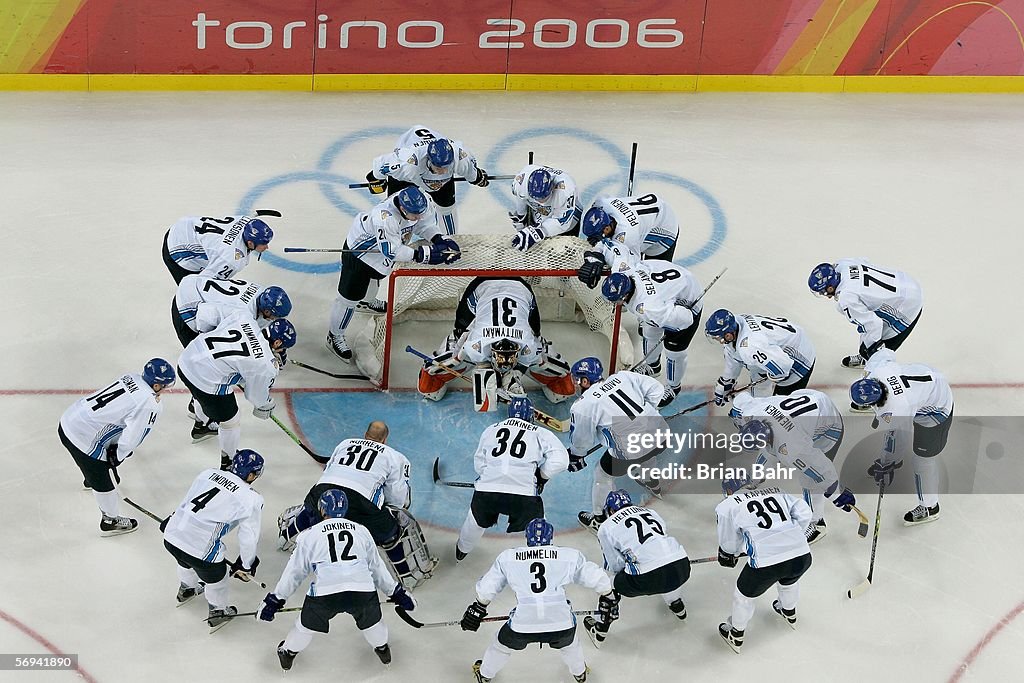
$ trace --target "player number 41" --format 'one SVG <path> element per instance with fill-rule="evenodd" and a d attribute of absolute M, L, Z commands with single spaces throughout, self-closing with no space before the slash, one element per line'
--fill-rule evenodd
<path fill-rule="evenodd" d="M 571 19 L 552 18 L 537 20 L 530 33 L 533 46 L 544 49 L 570 48 L 576 45 L 580 30 L 577 22 Z M 601 18 L 588 21 L 583 30 L 585 46 L 596 48 L 617 48 L 625 46 L 630 40 L 632 27 L 628 20 L 613 18 Z M 676 48 L 684 42 L 683 31 L 668 27 L 676 25 L 676 19 L 666 18 L 653 18 L 640 21 L 636 27 L 635 43 L 641 48 Z M 525 21 L 518 19 L 491 18 L 486 21 L 487 25 L 509 27 L 501 30 L 485 31 L 480 35 L 479 48 L 518 49 L 526 47 L 525 42 L 510 40 L 527 34 L 527 25 Z M 601 40 L 597 35 L 601 28 Z"/>

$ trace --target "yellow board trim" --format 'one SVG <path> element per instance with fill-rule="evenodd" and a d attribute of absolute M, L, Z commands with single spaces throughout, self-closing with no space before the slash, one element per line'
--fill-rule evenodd
<path fill-rule="evenodd" d="M 0 91 L 177 91 L 200 90 L 298 91 L 467 90 L 556 91 L 740 92 L 899 93 L 1024 93 L 1024 76 L 842 76 L 820 75 L 663 75 L 485 74 L 371 74 L 275 75 L 183 75 L 103 74 L 85 75 L 63 74 L 0 74 Z"/>

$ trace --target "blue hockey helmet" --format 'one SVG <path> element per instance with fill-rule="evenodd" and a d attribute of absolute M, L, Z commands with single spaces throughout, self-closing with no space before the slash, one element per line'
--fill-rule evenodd
<path fill-rule="evenodd" d="M 613 221 L 607 212 L 602 207 L 594 206 L 588 210 L 584 216 L 581 226 L 582 233 L 588 238 L 602 238 L 604 229 L 612 225 Z"/>
<path fill-rule="evenodd" d="M 575 362 L 571 368 L 571 374 L 576 382 L 585 377 L 592 385 L 603 378 L 603 367 L 599 359 L 595 357 L 587 357 Z"/>
<path fill-rule="evenodd" d="M 528 523 L 525 532 L 526 542 L 529 547 L 548 545 L 552 543 L 554 532 L 553 526 L 544 518 L 535 518 Z"/>
<path fill-rule="evenodd" d="M 608 514 L 614 513 L 623 508 L 633 505 L 630 495 L 625 489 L 618 489 L 612 491 L 607 495 L 604 506 Z"/>
<path fill-rule="evenodd" d="M 554 186 L 554 178 L 547 169 L 539 168 L 531 172 L 527 184 L 527 191 L 529 196 L 536 201 L 542 201 L 548 198 L 552 193 Z"/>
<path fill-rule="evenodd" d="M 281 288 L 276 286 L 272 286 L 265 289 L 259 296 L 257 302 L 257 311 L 269 313 L 273 318 L 282 318 L 288 315 L 292 309 L 292 304 L 286 292 Z"/>
<path fill-rule="evenodd" d="M 156 384 L 160 384 L 164 389 L 174 384 L 176 380 L 176 375 L 174 367 L 167 361 L 161 358 L 153 358 L 145 364 L 142 374 L 142 378 L 151 388 Z"/>
<path fill-rule="evenodd" d="M 244 227 L 242 231 L 243 242 L 247 245 L 252 242 L 253 248 L 263 245 L 269 244 L 274 235 L 273 231 L 266 222 L 257 218 L 248 222 Z"/>
<path fill-rule="evenodd" d="M 744 450 L 751 451 L 759 450 L 764 447 L 769 447 L 773 444 L 774 438 L 772 428 L 768 421 L 760 419 L 752 419 L 745 423 L 740 429 L 739 434 L 741 438 L 741 446 Z"/>
<path fill-rule="evenodd" d="M 707 321 L 705 327 L 705 333 L 707 337 L 721 343 L 726 343 L 725 335 L 729 334 L 733 335 L 733 342 L 738 331 L 738 324 L 734 315 L 729 311 L 725 309 L 719 309 L 712 314 Z"/>
<path fill-rule="evenodd" d="M 265 462 L 263 457 L 255 451 L 248 449 L 244 449 L 236 452 L 231 461 L 230 471 L 244 481 L 248 479 L 250 475 L 255 474 L 257 479 L 262 474 Z"/>
<path fill-rule="evenodd" d="M 509 402 L 508 409 L 508 417 L 521 419 L 529 422 L 533 422 L 533 405 L 529 398 L 524 396 L 512 397 Z"/>
<path fill-rule="evenodd" d="M 850 392 L 852 402 L 859 406 L 872 406 L 877 404 L 885 397 L 885 388 L 881 381 L 876 378 L 869 377 L 858 380 L 851 385 Z"/>
<path fill-rule="evenodd" d="M 268 339 L 272 342 L 277 341 L 281 341 L 284 349 L 291 348 L 296 343 L 297 333 L 293 325 L 285 318 L 281 318 L 272 322 L 267 328 Z"/>
<path fill-rule="evenodd" d="M 840 282 L 840 275 L 834 266 L 829 263 L 821 263 L 813 269 L 808 279 L 808 286 L 813 293 L 824 296 L 832 296 L 835 292 Z"/>
<path fill-rule="evenodd" d="M 631 278 L 623 273 L 613 273 L 605 279 L 601 291 L 603 297 L 610 302 L 615 303 L 625 300 L 633 293 L 634 288 L 634 284 Z"/>
<path fill-rule="evenodd" d="M 349 506 L 349 502 L 346 493 L 339 489 L 330 489 L 321 494 L 317 506 L 320 513 L 324 519 L 337 518 L 342 518 L 346 516 Z"/>
<path fill-rule="evenodd" d="M 413 216 L 418 217 L 426 212 L 428 205 L 426 197 L 418 187 L 412 186 L 403 189 L 397 193 L 396 201 L 398 206 L 405 215 L 407 220 L 413 220 Z"/>
<path fill-rule="evenodd" d="M 435 168 L 439 169 L 443 169 L 451 165 L 454 161 L 454 151 L 448 140 L 444 138 L 439 138 L 430 142 L 427 148 L 427 156 L 429 164 Z"/>

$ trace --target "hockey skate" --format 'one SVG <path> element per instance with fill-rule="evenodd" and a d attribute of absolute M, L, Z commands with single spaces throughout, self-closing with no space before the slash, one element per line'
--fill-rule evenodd
<path fill-rule="evenodd" d="M 353 359 L 353 353 L 351 349 L 348 345 L 344 335 L 335 335 L 329 331 L 325 344 L 326 348 L 342 361 L 346 363 L 351 363 Z"/>
<path fill-rule="evenodd" d="M 286 671 L 291 669 L 294 660 L 298 653 L 285 649 L 284 646 L 285 641 L 281 641 L 278 646 L 276 651 L 282 669 Z"/>
<path fill-rule="evenodd" d="M 211 606 L 209 609 L 207 621 L 210 628 L 210 633 L 217 631 L 231 621 L 238 612 L 236 606 L 230 606 L 223 609 L 216 609 Z"/>
<path fill-rule="evenodd" d="M 841 362 L 844 367 L 852 369 L 859 369 L 864 367 L 866 361 L 860 354 L 856 354 L 850 356 L 844 357 Z"/>
<path fill-rule="evenodd" d="M 744 636 L 744 631 L 734 629 L 729 622 L 724 622 L 719 625 L 719 635 L 734 652 L 740 653 L 743 644 Z"/>
<path fill-rule="evenodd" d="M 488 683 L 493 679 L 485 677 L 480 673 L 480 669 L 482 664 L 482 660 L 476 660 L 472 667 L 472 669 L 475 679 L 476 683 Z"/>
<path fill-rule="evenodd" d="M 380 660 L 382 664 L 386 665 L 386 666 L 390 664 L 392 660 L 392 656 L 389 644 L 385 643 L 383 646 L 373 648 L 375 653 Z"/>
<path fill-rule="evenodd" d="M 588 675 L 590 671 L 589 666 L 585 665 L 585 669 L 583 673 L 578 675 L 574 675 L 574 680 L 578 683 L 586 683 Z"/>
<path fill-rule="evenodd" d="M 196 444 L 214 437 L 218 435 L 218 428 L 212 427 L 209 423 L 205 424 L 199 421 L 195 421 L 191 431 L 192 443 Z"/>
<path fill-rule="evenodd" d="M 176 597 L 178 607 L 182 606 L 196 596 L 204 593 L 205 587 L 202 583 L 195 587 L 190 587 L 183 583 L 181 583 Z"/>
<path fill-rule="evenodd" d="M 188 404 L 187 409 L 187 414 L 196 422 L 200 422 L 198 415 L 195 410 L 195 402 L 194 398 L 191 398 Z"/>
<path fill-rule="evenodd" d="M 461 551 L 456 543 L 455 550 L 455 554 L 456 562 L 459 563 L 467 557 L 469 553 Z"/>
<path fill-rule="evenodd" d="M 790 627 L 795 630 L 797 621 L 796 609 L 789 610 L 781 607 L 780 602 L 776 599 L 772 605 L 773 610 L 783 618 L 784 618 Z"/>
<path fill-rule="evenodd" d="M 668 605 L 669 608 L 679 620 L 685 620 L 687 616 L 685 605 L 682 599 L 677 599 Z"/>
<path fill-rule="evenodd" d="M 599 649 L 607 636 L 608 626 L 603 623 L 598 621 L 592 617 L 588 616 L 584 618 L 584 626 L 595 647 Z"/>
<path fill-rule="evenodd" d="M 585 511 L 578 512 L 578 520 L 581 525 L 589 530 L 596 535 L 601 524 L 606 519 L 606 515 L 602 514 L 596 514 Z"/>
<path fill-rule="evenodd" d="M 805 530 L 805 534 L 807 542 L 810 545 L 815 543 L 823 538 L 827 533 L 826 522 L 822 519 L 814 523 L 810 524 Z"/>
<path fill-rule="evenodd" d="M 375 298 L 373 301 L 359 301 L 356 307 L 356 311 L 360 313 L 364 313 L 372 315 L 386 315 L 387 311 L 387 302 Z"/>
<path fill-rule="evenodd" d="M 927 507 L 923 505 L 919 505 L 912 510 L 906 513 L 904 517 L 904 522 L 905 526 L 912 526 L 935 521 L 939 518 L 940 512 L 938 503 L 932 507 Z"/>
<path fill-rule="evenodd" d="M 122 516 L 110 517 L 104 514 L 100 523 L 101 536 L 114 536 L 134 532 L 138 527 L 138 522 L 134 519 Z"/>
<path fill-rule="evenodd" d="M 661 481 L 657 479 L 651 479 L 647 480 L 635 480 L 642 486 L 653 495 L 652 496 L 660 500 L 662 499 L 662 494 Z"/>

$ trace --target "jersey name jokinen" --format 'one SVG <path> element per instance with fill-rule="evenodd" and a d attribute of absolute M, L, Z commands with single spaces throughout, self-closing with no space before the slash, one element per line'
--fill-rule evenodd
<path fill-rule="evenodd" d="M 487 428 L 481 436 L 474 458 L 474 466 L 478 476 L 475 487 L 477 491 L 497 492 L 529 496 L 535 495 L 535 474 L 538 470 L 544 479 L 549 479 L 568 468 L 568 452 L 553 433 L 529 422 L 516 418 L 509 418 Z"/>

